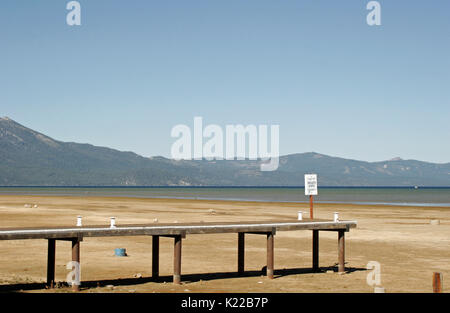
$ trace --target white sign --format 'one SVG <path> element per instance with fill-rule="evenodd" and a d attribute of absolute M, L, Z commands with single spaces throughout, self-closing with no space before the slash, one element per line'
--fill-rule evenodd
<path fill-rule="evenodd" d="M 304 175 L 305 179 L 305 195 L 318 195 L 317 180 L 317 174 L 306 174 Z"/>

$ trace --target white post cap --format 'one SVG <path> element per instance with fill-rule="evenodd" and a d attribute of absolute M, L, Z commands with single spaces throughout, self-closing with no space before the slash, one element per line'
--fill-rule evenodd
<path fill-rule="evenodd" d="M 110 228 L 115 228 L 116 227 L 115 222 L 115 217 L 110 217 Z"/>
<path fill-rule="evenodd" d="M 334 212 L 334 222 L 339 222 L 339 212 Z"/>

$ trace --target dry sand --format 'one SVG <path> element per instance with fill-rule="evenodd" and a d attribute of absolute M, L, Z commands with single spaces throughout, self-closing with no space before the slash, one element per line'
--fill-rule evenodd
<path fill-rule="evenodd" d="M 369 260 L 381 263 L 381 283 L 387 292 L 432 292 L 432 273 L 437 270 L 443 274 L 444 292 L 449 290 L 444 283 L 450 276 L 450 208 L 347 205 L 341 204 L 316 204 L 315 218 L 332 219 L 334 211 L 340 212 L 341 219 L 357 220 L 359 226 L 346 234 L 346 265 L 348 272 L 342 276 L 336 272 L 337 254 L 337 234 L 333 232 L 320 232 L 320 263 L 323 273 L 311 273 L 311 231 L 278 232 L 275 237 L 275 279 L 270 280 L 260 274 L 266 260 L 265 236 L 246 235 L 246 277 L 237 277 L 235 273 L 237 266 L 237 234 L 190 235 L 183 241 L 182 272 L 182 285 L 172 285 L 173 253 L 173 239 L 161 237 L 160 248 L 160 282 L 151 281 L 151 237 L 121 237 L 85 238 L 81 244 L 82 292 L 373 292 L 373 288 L 367 285 L 366 278 L 369 271 L 365 269 Z M 161 223 L 175 222 L 276 220 L 297 217 L 297 210 L 308 211 L 307 205 L 287 203 L 271 203 L 249 202 L 88 197 L 0 196 L 0 227 L 68 226 L 75 225 L 77 215 L 83 215 L 83 225 L 108 224 L 110 216 L 116 216 L 117 224 L 152 223 L 155 218 Z M 23 290 L 27 292 L 70 292 L 70 288 L 63 287 L 52 290 L 40 289 L 46 277 L 47 240 L 0 241 L 0 291 Z M 58 241 L 56 253 L 56 281 L 64 282 L 69 271 L 65 266 L 71 259 L 70 242 Z M 114 248 L 126 248 L 128 257 L 114 256 Z M 430 225 L 432 219 L 440 219 L 440 225 Z"/>

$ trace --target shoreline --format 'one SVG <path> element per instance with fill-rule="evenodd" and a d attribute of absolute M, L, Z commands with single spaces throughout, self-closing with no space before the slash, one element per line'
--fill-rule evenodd
<path fill-rule="evenodd" d="M 302 201 L 287 200 L 281 201 L 280 200 L 254 199 L 227 198 L 205 197 L 181 197 L 159 196 L 147 196 L 135 195 L 137 196 L 129 195 L 124 196 L 122 195 L 93 195 L 87 194 L 83 195 L 79 194 L 0 194 L 0 197 L 66 197 L 91 198 L 122 199 L 132 199 L 143 200 L 147 199 L 152 200 L 170 200 L 193 201 L 219 201 L 235 203 L 239 202 L 252 203 L 288 204 L 310 205 L 308 200 Z M 315 200 L 313 204 L 326 205 L 348 205 L 392 207 L 405 207 L 442 208 L 446 208 L 450 209 L 450 203 L 432 203 L 426 202 L 420 203 L 412 202 L 414 203 L 402 202 L 375 202 L 371 201 L 367 202 L 361 201 L 341 201 Z"/>

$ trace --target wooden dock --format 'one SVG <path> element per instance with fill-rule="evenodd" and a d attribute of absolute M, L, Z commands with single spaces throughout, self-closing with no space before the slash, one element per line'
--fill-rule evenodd
<path fill-rule="evenodd" d="M 181 263 L 182 241 L 187 235 L 229 233 L 238 233 L 237 266 L 238 273 L 244 273 L 245 234 L 252 234 L 265 235 L 267 239 L 267 277 L 272 279 L 274 274 L 274 237 L 278 231 L 312 230 L 312 269 L 319 270 L 319 231 L 336 231 L 338 235 L 338 251 L 339 271 L 344 273 L 345 253 L 345 233 L 357 225 L 356 221 L 341 221 L 337 222 L 317 219 L 311 220 L 305 219 L 301 221 L 295 220 L 251 222 L 174 223 L 168 224 L 126 225 L 117 225 L 113 227 L 103 225 L 97 226 L 63 227 L 21 228 L 6 228 L 0 229 L 0 240 L 48 239 L 47 282 L 49 288 L 53 288 L 55 281 L 55 240 L 64 240 L 72 242 L 72 261 L 80 265 L 80 243 L 84 237 L 129 236 L 152 236 L 152 278 L 159 278 L 159 237 L 172 237 L 174 241 L 174 263 L 173 282 L 178 285 L 181 281 Z M 79 290 L 79 282 L 72 285 L 75 291 Z"/>

